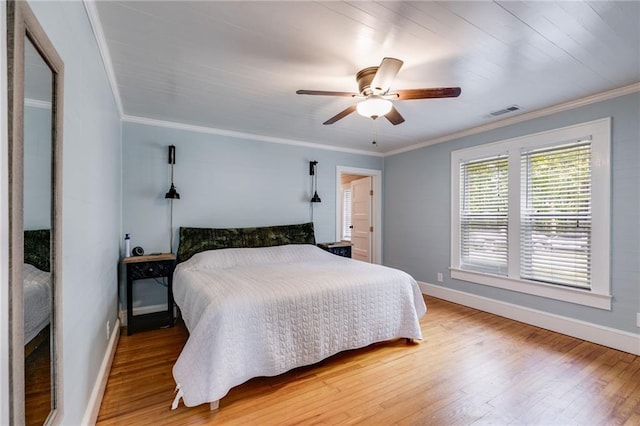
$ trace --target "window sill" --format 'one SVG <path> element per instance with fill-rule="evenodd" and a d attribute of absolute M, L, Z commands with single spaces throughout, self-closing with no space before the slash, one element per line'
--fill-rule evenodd
<path fill-rule="evenodd" d="M 499 276 L 469 271 L 453 268 L 450 268 L 452 278 L 465 281 L 509 290 L 543 297 L 601 309 L 606 310 L 611 310 L 611 302 L 612 296 L 608 294 L 595 293 L 591 291 L 559 286 L 531 281 L 515 279 Z"/>

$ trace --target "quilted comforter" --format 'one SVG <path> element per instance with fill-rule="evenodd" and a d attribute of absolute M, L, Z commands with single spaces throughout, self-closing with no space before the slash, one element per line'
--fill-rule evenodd
<path fill-rule="evenodd" d="M 39 269 L 29 264 L 23 263 L 23 292 L 24 314 L 24 345 L 28 343 L 45 327 L 50 323 L 51 299 L 51 273 Z"/>
<path fill-rule="evenodd" d="M 230 389 L 254 377 L 278 375 L 296 367 L 313 364 L 341 351 L 363 347 L 373 343 L 398 338 L 423 339 L 418 319 L 426 313 L 426 307 L 416 281 L 404 272 L 379 265 L 374 265 L 336 256 L 311 245 L 287 245 L 278 247 L 226 249 L 202 252 L 177 266 L 174 275 L 173 288 L 175 301 L 180 308 L 190 335 L 173 369 L 173 375 L 179 389 L 172 408 L 176 408 L 181 397 L 187 407 L 220 400 Z"/>

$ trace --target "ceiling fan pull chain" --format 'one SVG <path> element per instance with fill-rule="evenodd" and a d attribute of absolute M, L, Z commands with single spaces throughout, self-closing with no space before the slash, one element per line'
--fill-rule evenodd
<path fill-rule="evenodd" d="M 372 145 L 377 146 L 378 132 L 378 127 L 377 120 L 372 120 L 374 124 L 374 140 L 372 141 Z"/>

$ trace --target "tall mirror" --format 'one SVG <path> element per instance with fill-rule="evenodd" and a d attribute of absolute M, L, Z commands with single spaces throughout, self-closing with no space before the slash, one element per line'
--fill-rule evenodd
<path fill-rule="evenodd" d="M 60 326 L 61 308 L 60 302 L 61 218 L 61 151 L 63 66 L 62 61 L 26 3 L 22 1 L 8 1 L 7 5 L 8 39 L 8 75 L 10 178 L 10 272 L 11 322 L 12 334 L 10 350 L 11 372 L 11 424 L 41 425 L 58 423 L 61 418 L 61 385 L 59 372 L 61 368 Z"/>
<path fill-rule="evenodd" d="M 42 425 L 46 420 L 52 407 L 51 366 L 51 293 L 52 287 L 50 261 L 51 199 L 51 120 L 52 116 L 51 105 L 52 73 L 29 39 L 25 40 L 25 82 L 23 157 L 23 217 L 24 239 L 23 291 L 25 362 L 25 416 L 27 425 Z"/>

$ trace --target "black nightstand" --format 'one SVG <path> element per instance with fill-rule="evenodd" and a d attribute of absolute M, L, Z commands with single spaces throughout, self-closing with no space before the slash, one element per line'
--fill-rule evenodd
<path fill-rule="evenodd" d="M 172 282 L 176 258 L 174 254 L 170 253 L 166 254 L 129 257 L 125 258 L 123 262 L 126 266 L 127 298 L 127 334 L 130 335 L 135 332 L 162 327 L 172 327 L 174 324 Z M 134 280 L 153 278 L 163 278 L 167 277 L 167 310 L 165 311 L 139 315 L 133 315 L 133 286 Z"/>
<path fill-rule="evenodd" d="M 316 245 L 321 248 L 334 254 L 339 256 L 351 258 L 351 250 L 352 244 L 349 242 L 334 242 L 330 243 L 320 243 Z"/>

